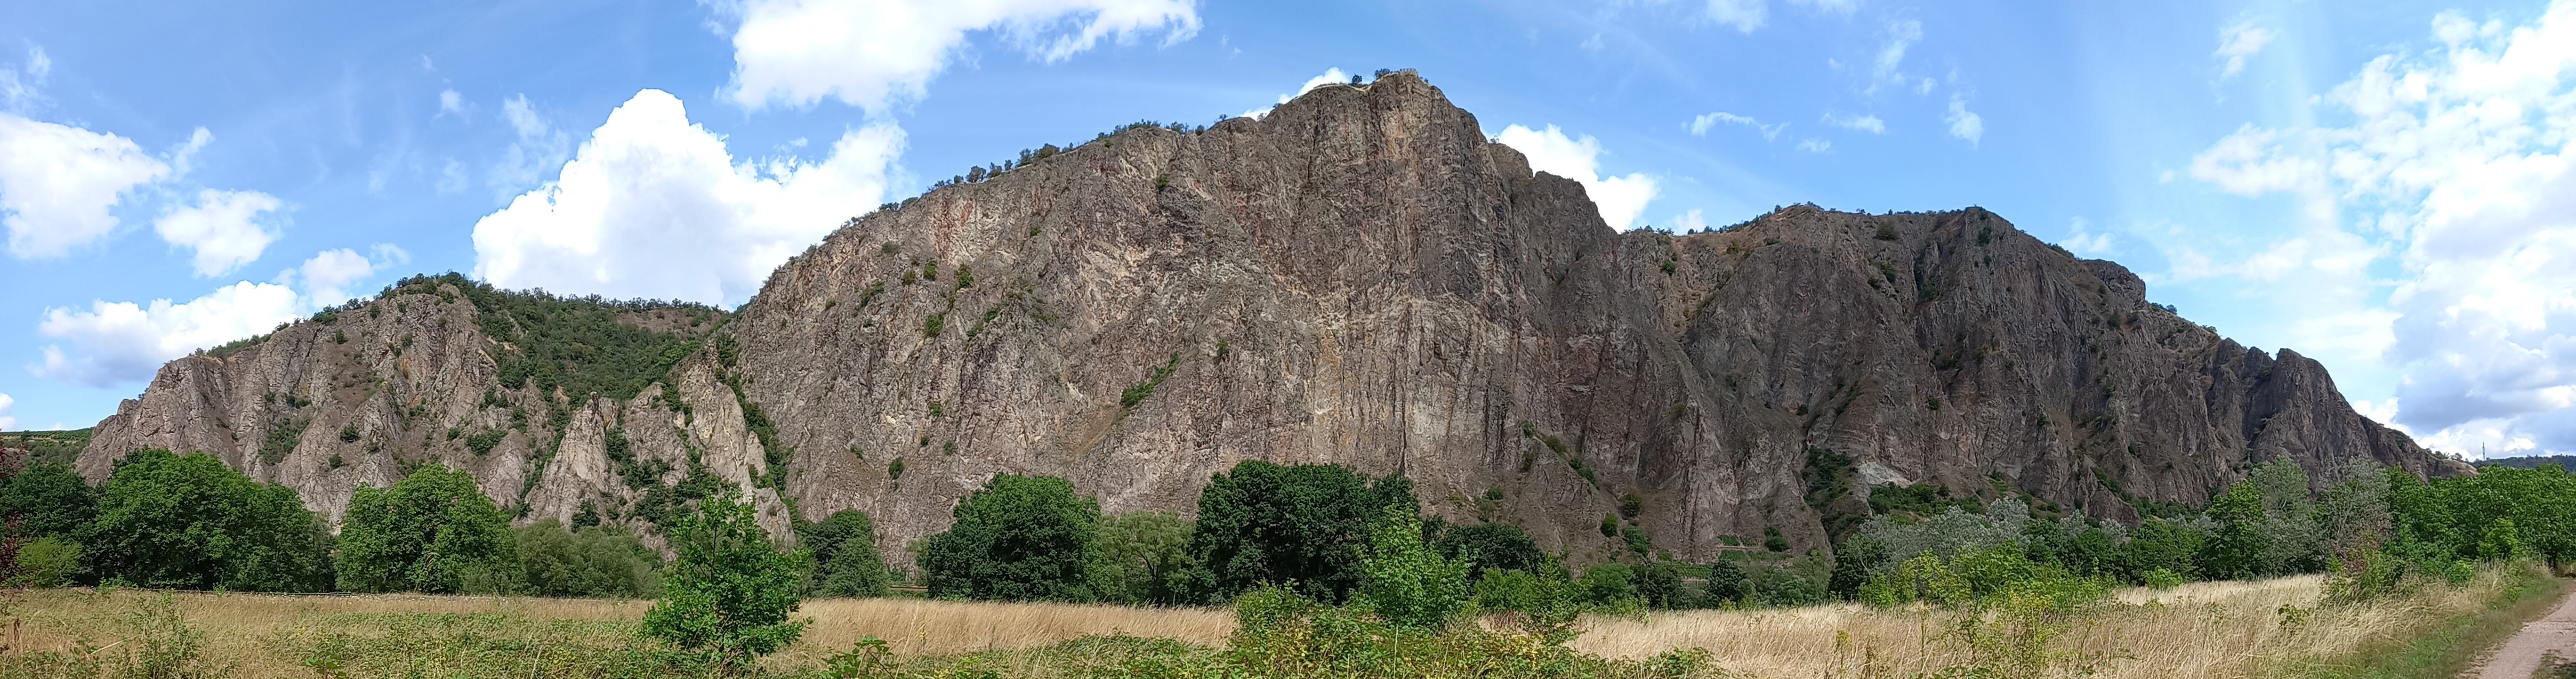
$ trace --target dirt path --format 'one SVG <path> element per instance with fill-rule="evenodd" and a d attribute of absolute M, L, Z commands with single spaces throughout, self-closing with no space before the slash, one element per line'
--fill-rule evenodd
<path fill-rule="evenodd" d="M 2549 615 L 2529 623 L 2485 659 L 2482 665 L 2466 676 L 2476 679 L 2530 679 L 2541 668 L 2546 656 L 2554 653 L 2561 661 L 2576 661 L 2576 594 L 2571 594 Z"/>

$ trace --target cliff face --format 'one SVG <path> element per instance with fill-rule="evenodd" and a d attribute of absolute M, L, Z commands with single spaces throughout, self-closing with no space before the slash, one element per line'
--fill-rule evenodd
<path fill-rule="evenodd" d="M 898 542 L 942 529 L 950 502 L 998 471 L 1064 474 L 1113 510 L 1189 509 L 1208 475 L 1245 459 L 1348 463 L 1372 474 L 1407 473 L 1436 510 L 1466 516 L 1490 488 L 1506 498 L 1487 511 L 1527 526 L 1550 546 L 1609 549 L 1596 524 L 1633 490 L 1657 547 L 1703 557 L 1726 535 L 1752 537 L 1775 525 L 1802 547 L 1821 543 L 1832 498 L 1806 498 L 1809 448 L 1854 458 L 1862 484 L 1929 482 L 1986 493 L 1994 484 L 2100 515 L 2136 519 L 2135 501 L 2198 502 L 2253 463 L 2283 455 L 2314 468 L 2357 457 L 2425 472 L 2438 462 L 2406 438 L 2355 415 L 2313 360 L 2246 349 L 2145 302 L 2140 279 L 2110 262 L 2077 260 L 1984 211 L 1876 216 L 1793 208 L 1720 233 L 1612 233 L 1574 182 L 1532 171 L 1423 80 L 1401 73 L 1366 87 L 1322 87 L 1260 119 L 1231 119 L 1199 134 L 1137 128 L 984 182 L 940 189 L 904 207 L 867 216 L 781 268 L 740 317 L 745 393 L 777 415 L 797 470 L 788 487 L 808 511 L 862 507 Z"/>
<path fill-rule="evenodd" d="M 1346 463 L 1371 474 L 1406 473 L 1431 511 L 1520 523 L 1547 545 L 1585 553 L 1624 550 L 1595 529 L 1632 492 L 1657 549 L 1704 559 L 1728 536 L 1752 538 L 1775 526 L 1800 548 L 1824 543 L 1826 515 L 1849 512 L 1876 483 L 1932 483 L 1989 496 L 2011 493 L 2127 520 L 2146 502 L 2196 503 L 2256 462 L 2284 456 L 2315 469 L 2358 458 L 2434 474 L 2452 471 L 2407 438 L 2354 414 L 2316 362 L 2242 347 L 2145 302 L 2140 280 L 2113 263 L 2075 259 L 1984 211 L 1875 216 L 1793 207 L 1723 231 L 1685 236 L 1610 231 L 1576 182 L 1539 173 L 1421 79 L 1401 72 L 1366 87 L 1320 87 L 1258 120 L 1237 118 L 1200 132 L 1134 128 L 979 182 L 951 186 L 857 220 L 787 264 L 720 330 L 739 350 L 698 350 L 630 399 L 575 399 L 506 386 L 475 307 L 424 292 L 387 295 L 341 346 L 321 323 L 300 323 L 231 356 L 182 358 L 99 428 L 81 467 L 95 478 L 133 446 L 209 450 L 336 513 L 356 483 L 390 483 L 406 461 L 437 460 L 470 470 L 507 503 L 525 487 L 531 517 L 573 515 L 586 499 L 612 520 L 636 516 L 654 488 L 678 485 L 691 458 L 732 485 L 794 497 L 806 517 L 857 507 L 875 516 L 885 551 L 945 528 L 952 503 L 998 472 L 1066 475 L 1111 511 L 1191 510 L 1208 476 L 1243 460 Z M 1808 497 L 1816 459 L 1851 459 L 1847 496 Z M 648 485 L 619 480 L 638 464 L 606 452 L 612 427 L 636 457 L 672 467 Z M 250 453 L 279 422 L 312 421 L 278 461 Z M 449 429 L 514 432 L 484 456 L 440 437 Z M 538 418 L 563 409 L 562 423 L 513 429 L 486 390 Z M 303 409 L 267 403 L 267 392 L 298 393 Z"/>

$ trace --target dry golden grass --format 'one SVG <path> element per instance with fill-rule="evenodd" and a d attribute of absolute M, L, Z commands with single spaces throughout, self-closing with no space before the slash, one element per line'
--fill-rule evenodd
<path fill-rule="evenodd" d="M 870 635 L 883 639 L 902 657 L 1043 646 L 1088 635 L 1122 632 L 1133 636 L 1168 638 L 1206 645 L 1220 645 L 1235 626 L 1230 612 L 1218 609 L 1175 608 L 1165 609 L 1070 604 L 953 602 L 912 599 L 834 599 L 805 601 L 799 614 L 815 620 L 798 643 L 770 660 L 777 667 L 810 666 Z M 651 606 L 648 601 L 401 595 L 323 596 L 182 593 L 173 596 L 187 623 L 205 632 L 208 656 L 235 663 L 243 675 L 259 677 L 307 674 L 289 640 L 329 631 L 374 632 L 350 614 L 499 614 L 535 621 L 562 620 L 633 624 Z M 71 651 L 77 643 L 110 644 L 131 635 L 126 619 L 143 597 L 160 595 L 129 590 L 102 594 L 88 590 L 66 589 L 28 592 L 7 612 L 21 622 L 0 643 L 18 651 Z M 615 634 L 620 628 L 602 627 L 600 634 Z"/>
<path fill-rule="evenodd" d="M 1089 635 L 1124 633 L 1132 636 L 1166 638 L 1206 645 L 1221 645 L 1235 626 L 1232 614 L 1227 610 L 1199 608 L 1145 608 L 1099 605 L 931 601 L 919 599 L 836 599 L 806 601 L 800 614 L 816 620 L 797 645 L 781 656 L 801 664 L 847 649 L 863 635 L 885 639 L 899 656 L 939 655 L 988 650 L 1042 646 Z"/>
<path fill-rule="evenodd" d="M 2315 575 L 2254 582 L 2197 583 L 2169 590 L 2125 589 L 2050 646 L 2061 657 L 2087 661 L 2103 677 L 2201 678 L 2263 675 L 2298 660 L 2336 658 L 2404 642 L 2430 624 L 2476 613 L 2500 591 L 2502 576 L 2491 571 L 2462 588 L 2429 587 L 2411 595 L 2363 605 L 2319 606 L 2325 582 Z M 1942 611 L 1826 606 L 1793 609 L 1671 612 L 1642 617 L 1592 619 L 1574 646 L 1584 652 L 1635 660 L 1694 645 L 1711 650 L 1716 666 L 1733 675 L 1764 677 L 1904 676 L 1968 663 L 1969 650 L 1946 630 L 1957 619 Z M 809 667 L 867 635 L 885 639 L 900 658 L 1037 647 L 1088 635 L 1119 633 L 1221 646 L 1235 625 L 1225 609 L 1157 609 L 1083 605 L 942 602 L 913 599 L 808 600 L 800 614 L 814 619 L 803 640 L 770 660 L 773 667 Z M 241 677 L 301 676 L 302 643 L 320 633 L 381 634 L 396 614 L 498 614 L 553 628 L 556 639 L 613 644 L 630 633 L 650 602 L 439 596 L 282 596 L 243 594 L 182 594 L 174 597 L 187 623 L 207 633 L 207 655 L 234 664 Z M 0 642 L 20 651 L 71 650 L 77 642 L 108 644 L 131 634 L 125 620 L 150 593 L 55 590 L 24 593 L 7 613 L 19 621 Z"/>
<path fill-rule="evenodd" d="M 2168 590 L 2130 589 L 2117 592 L 2114 603 L 2080 621 L 2050 648 L 2070 659 L 2061 669 L 2090 665 L 2098 677 L 2176 679 L 2256 676 L 2289 660 L 2339 657 L 2405 640 L 2428 624 L 2477 612 L 2498 593 L 2503 576 L 2489 571 L 2465 588 L 2429 588 L 2416 595 L 2354 606 L 2319 606 L 2324 587 L 2323 576 L 2303 576 L 2252 582 L 2195 583 Z M 1719 668 L 1756 677 L 1903 676 L 1971 662 L 1970 650 L 1947 633 L 1957 618 L 1936 610 L 1879 610 L 1845 605 L 1746 611 L 1698 611 L 1590 620 L 1591 631 L 1572 644 L 1582 651 L 1615 657 L 1642 658 L 1668 649 L 1696 646 L 1710 649 Z"/>
<path fill-rule="evenodd" d="M 542 620 L 638 620 L 650 602 L 634 601 L 407 595 L 321 596 L 186 593 L 172 596 L 185 622 L 206 634 L 206 655 L 233 664 L 243 676 L 260 677 L 310 675 L 291 650 L 277 648 L 279 639 L 320 625 L 324 617 L 348 614 L 429 613 L 496 613 Z M 17 621 L 4 644 L 17 651 L 72 651 L 79 642 L 97 645 L 118 644 L 133 633 L 127 619 L 144 597 L 160 595 L 129 590 L 104 593 L 83 589 L 28 591 L 5 612 Z"/>

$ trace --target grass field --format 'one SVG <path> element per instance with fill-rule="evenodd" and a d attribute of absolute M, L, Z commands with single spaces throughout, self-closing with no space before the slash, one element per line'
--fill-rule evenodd
<path fill-rule="evenodd" d="M 331 676 L 529 676 L 544 668 L 603 666 L 624 646 L 649 602 L 440 596 L 296 596 L 47 590 L 23 593 L 9 606 L 8 653 L 50 651 L 111 657 L 144 642 L 156 602 L 169 602 L 188 627 L 201 632 L 201 653 L 240 677 L 321 676 L 316 667 L 338 668 Z M 2320 606 L 2326 583 L 2315 575 L 2254 582 L 2199 583 L 2168 590 L 2128 589 L 2047 644 L 2051 674 L 2129 677 L 2349 676 L 2350 662 L 2408 649 L 2429 633 L 2474 622 L 2516 586 L 2558 592 L 2559 582 L 2493 569 L 2463 587 L 2433 587 L 2367 604 Z M 1934 610 L 1874 610 L 1854 605 L 1789 609 L 1673 612 L 1590 619 L 1575 649 L 1614 658 L 1643 659 L 1676 648 L 1706 647 L 1717 676 L 1786 677 L 1900 677 L 1973 663 L 1978 650 L 1959 640 L 1954 615 Z M 884 639 L 899 659 L 977 653 L 996 660 L 1007 676 L 1048 676 L 1068 640 L 1110 633 L 1175 640 L 1197 647 L 1223 646 L 1235 623 L 1226 610 L 870 599 L 808 601 L 801 614 L 815 620 L 802 640 L 767 663 L 777 669 L 813 667 L 867 635 Z M 2454 666 L 2466 656 L 2451 650 L 2438 654 Z M 2367 676 L 2442 676 L 2429 664 L 2421 674 Z"/>

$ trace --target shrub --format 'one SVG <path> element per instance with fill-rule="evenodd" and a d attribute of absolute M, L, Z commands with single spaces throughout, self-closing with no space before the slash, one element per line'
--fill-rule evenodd
<path fill-rule="evenodd" d="M 593 525 L 572 531 L 551 517 L 515 530 L 517 558 L 524 575 L 524 593 L 538 596 L 569 597 L 640 597 L 654 595 L 658 587 L 660 557 L 623 528 Z"/>
<path fill-rule="evenodd" d="M 343 590 L 363 592 L 410 591 L 451 593 L 465 589 L 469 576 L 484 580 L 488 591 L 519 581 L 518 551 L 506 517 L 466 473 L 433 464 L 422 467 L 388 489 L 361 485 L 351 498 L 338 541 L 338 583 Z"/>
<path fill-rule="evenodd" d="M 205 454 L 176 455 L 164 450 L 143 450 L 127 455 L 99 490 L 97 518 L 78 532 L 77 541 L 84 546 L 84 567 L 91 577 L 149 587 L 259 591 L 321 591 L 330 588 L 329 534 L 322 523 L 288 487 L 256 482 Z"/>
<path fill-rule="evenodd" d="M 1433 545 L 1441 555 L 1463 561 L 1474 567 L 1476 577 L 1480 578 L 1491 572 L 1507 570 L 1529 571 L 1544 566 L 1547 556 L 1519 526 L 1489 523 L 1451 528 L 1440 533 Z"/>
<path fill-rule="evenodd" d="M 1634 610 L 1640 603 L 1634 583 L 1634 572 L 1628 565 L 1615 563 L 1604 563 L 1585 569 L 1575 583 L 1583 604 L 1615 610 Z"/>
<path fill-rule="evenodd" d="M 796 641 L 807 621 L 789 619 L 799 607 L 800 582 L 806 577 L 807 555 L 802 552 L 781 552 L 758 526 L 751 508 L 728 495 L 706 500 L 674 530 L 672 544 L 678 554 L 657 602 L 646 612 L 641 630 L 645 636 L 665 641 L 731 675 L 754 672 L 757 659 Z"/>
<path fill-rule="evenodd" d="M 1076 495 L 1070 482 L 1058 477 L 1001 474 L 956 505 L 950 530 L 927 538 L 919 563 L 932 597 L 969 599 L 1088 601 L 1096 598 L 1088 567 L 1100 558 L 1096 540 L 1099 515 L 1096 501 Z"/>
<path fill-rule="evenodd" d="M 1149 396 L 1175 371 L 1180 357 L 1176 352 L 1165 365 L 1152 370 L 1145 380 L 1127 388 L 1121 393 L 1121 408 L 1132 408 Z"/>
<path fill-rule="evenodd" d="M 13 568 L 0 569 L 0 573 L 15 573 L 11 579 L 0 582 L 0 587 L 21 587 L 44 588 L 58 587 L 71 583 L 78 573 L 83 549 L 81 545 L 57 536 L 48 536 L 39 538 L 20 546 L 14 557 Z"/>
<path fill-rule="evenodd" d="M 1468 576 L 1471 565 L 1464 561 L 1440 557 L 1424 543 L 1422 523 L 1408 508 L 1389 505 L 1369 532 L 1370 545 L 1363 557 L 1364 580 L 1359 594 L 1379 617 L 1395 625 L 1416 628 L 1437 628 L 1464 610 L 1469 599 Z"/>

